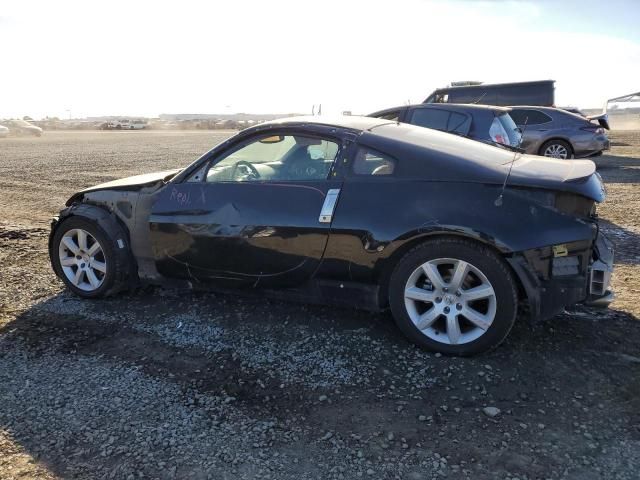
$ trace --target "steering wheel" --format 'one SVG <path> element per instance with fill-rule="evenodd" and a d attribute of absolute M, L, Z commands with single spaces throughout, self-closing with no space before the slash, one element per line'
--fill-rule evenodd
<path fill-rule="evenodd" d="M 239 167 L 245 167 L 250 171 L 246 172 L 242 173 L 250 179 L 251 178 L 256 180 L 260 178 L 260 174 L 254 165 L 247 161 L 242 160 L 235 163 L 233 168 L 231 178 L 235 179 Z"/>

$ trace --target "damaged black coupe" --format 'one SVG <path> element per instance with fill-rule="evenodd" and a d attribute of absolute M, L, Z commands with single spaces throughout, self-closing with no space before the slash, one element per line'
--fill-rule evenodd
<path fill-rule="evenodd" d="M 613 296 L 608 288 L 613 262 L 613 248 L 597 227 L 596 204 L 605 198 L 603 185 L 591 160 L 565 161 L 525 155 L 429 129 L 374 118 L 346 117 L 332 121 L 320 117 L 288 118 L 247 129 L 220 144 L 183 170 L 137 176 L 92 187 L 74 194 L 52 224 L 49 249 L 53 270 L 79 297 L 102 297 L 143 283 L 218 289 L 260 291 L 283 298 L 339 304 L 375 310 L 390 308 L 399 328 L 416 344 L 448 354 L 471 355 L 497 346 L 508 334 L 518 314 L 535 319 L 547 318 L 579 302 L 607 305 Z"/>

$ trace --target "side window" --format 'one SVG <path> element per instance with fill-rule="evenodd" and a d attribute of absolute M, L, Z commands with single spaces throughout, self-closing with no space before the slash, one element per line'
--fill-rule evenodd
<path fill-rule="evenodd" d="M 360 147 L 356 154 L 353 165 L 353 170 L 356 175 L 374 175 L 378 176 L 387 175 L 392 175 L 395 168 L 395 160 L 379 152 L 364 147 Z"/>
<path fill-rule="evenodd" d="M 448 122 L 446 132 L 453 132 L 465 135 L 467 134 L 470 128 L 471 122 L 471 117 L 467 115 L 456 112 L 451 112 Z"/>
<path fill-rule="evenodd" d="M 411 119 L 409 123 L 423 127 L 445 131 L 447 130 L 447 126 L 450 114 L 448 111 L 433 108 L 417 108 L 412 112 Z"/>
<path fill-rule="evenodd" d="M 511 109 L 510 115 L 516 124 L 517 125 L 524 125 L 525 121 L 528 117 L 528 114 L 526 110 L 515 109 Z"/>
<path fill-rule="evenodd" d="M 315 137 L 296 135 L 286 135 L 270 134 L 260 136 L 249 143 L 228 153 L 211 165 L 206 175 L 206 182 L 285 181 L 314 181 L 326 179 L 338 154 L 339 147 L 336 142 Z"/>
<path fill-rule="evenodd" d="M 510 114 L 515 123 L 520 126 L 525 125 L 536 125 L 551 122 L 552 118 L 547 115 L 539 110 L 517 109 L 513 109 Z"/>

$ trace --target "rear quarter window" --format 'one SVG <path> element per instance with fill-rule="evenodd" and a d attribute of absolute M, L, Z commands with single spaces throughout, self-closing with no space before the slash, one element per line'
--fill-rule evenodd
<path fill-rule="evenodd" d="M 520 144 L 521 139 L 521 135 L 517 128 L 518 128 L 511 116 L 507 112 L 502 114 L 498 114 L 496 118 L 500 121 L 508 137 L 508 141 L 510 145 L 515 146 Z"/>
<path fill-rule="evenodd" d="M 357 152 L 353 164 L 353 174 L 364 176 L 384 176 L 391 175 L 394 173 L 396 161 L 391 157 L 382 153 L 366 147 L 360 147 Z"/>

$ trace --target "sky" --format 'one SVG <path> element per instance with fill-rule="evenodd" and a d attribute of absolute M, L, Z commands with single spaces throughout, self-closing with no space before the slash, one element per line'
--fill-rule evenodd
<path fill-rule="evenodd" d="M 322 104 L 323 113 L 338 113 L 345 110 L 365 114 L 382 108 L 423 101 L 433 89 L 461 80 L 496 82 L 556 79 L 556 105 L 601 108 L 607 99 L 640 90 L 640 0 L 445 1 L 413 0 L 288 0 L 150 1 L 0 0 L 0 118 L 57 116 L 63 118 L 107 115 L 156 116 L 162 113 L 310 113 L 313 105 Z"/>

